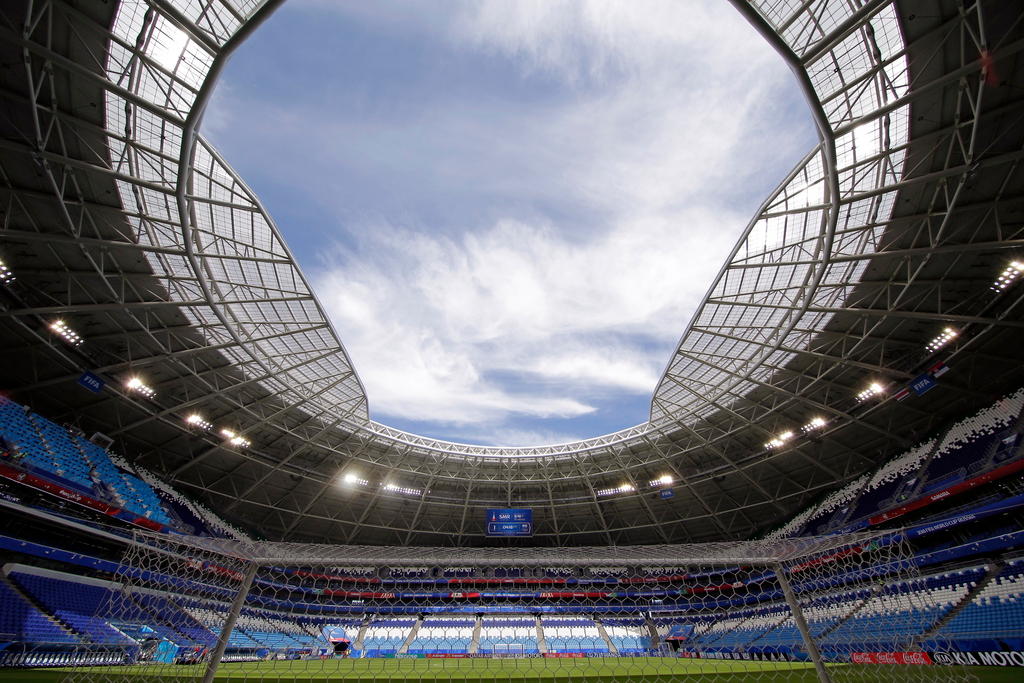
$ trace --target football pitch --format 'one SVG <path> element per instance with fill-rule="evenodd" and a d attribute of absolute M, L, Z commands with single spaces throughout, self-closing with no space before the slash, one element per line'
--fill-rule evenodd
<path fill-rule="evenodd" d="M 808 664 L 675 659 L 671 658 L 609 659 L 594 658 L 574 660 L 533 659 L 388 659 L 223 663 L 218 671 L 216 679 L 225 683 L 311 683 L 331 680 L 358 683 L 384 683 L 404 681 L 508 681 L 518 683 L 629 682 L 670 681 L 691 678 L 694 683 L 816 683 L 818 677 Z M 1020 681 L 1020 669 L 982 667 L 960 668 L 924 666 L 841 665 L 829 667 L 834 683 L 863 683 L 896 680 L 909 683 L 944 683 L 957 680 L 976 681 L 980 683 L 1008 683 Z M 204 668 L 196 666 L 147 665 L 130 667 L 96 667 L 74 671 L 67 669 L 0 671 L 0 682 L 48 683 L 98 681 L 106 683 L 131 683 L 149 681 L 160 683 L 190 683 L 201 680 Z"/>

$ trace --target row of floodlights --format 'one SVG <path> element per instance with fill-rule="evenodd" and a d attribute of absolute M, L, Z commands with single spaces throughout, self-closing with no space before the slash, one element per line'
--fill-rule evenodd
<path fill-rule="evenodd" d="M 156 392 L 136 375 L 126 379 L 125 387 L 130 391 L 150 400 L 154 398 Z M 213 424 L 197 413 L 191 413 L 183 420 L 191 428 L 207 432 L 213 432 L 215 428 Z M 240 448 L 245 448 L 251 445 L 250 441 L 233 430 L 228 428 L 221 428 L 218 433 L 231 445 Z"/>
<path fill-rule="evenodd" d="M 246 448 L 252 444 L 249 440 L 230 429 L 223 428 L 219 430 L 220 435 L 231 445 L 241 448 Z M 190 427 L 204 431 L 210 432 L 214 431 L 214 425 L 205 419 L 198 413 L 192 413 L 185 418 L 185 421 Z"/>
<path fill-rule="evenodd" d="M 636 491 L 636 486 L 628 482 L 617 486 L 604 488 L 595 490 L 596 496 L 601 497 L 625 493 L 630 493 Z M 649 481 L 648 485 L 653 488 L 668 486 L 674 484 L 674 479 L 670 474 L 665 474 Z"/>
<path fill-rule="evenodd" d="M 991 286 L 994 291 L 1001 292 L 1024 276 L 1024 262 L 1012 261 Z M 84 339 L 59 318 L 50 324 L 50 330 L 70 346 L 76 347 L 82 344 Z M 944 347 L 957 337 L 958 331 L 951 327 L 946 327 L 926 345 L 927 352 L 932 353 Z M 126 382 L 126 389 L 152 400 L 156 392 L 137 377 L 131 377 Z M 881 384 L 874 382 L 856 395 L 857 401 L 864 402 L 882 394 L 886 391 Z M 635 491 L 635 486 L 626 482 L 619 486 L 596 490 L 598 497 Z M 786 431 L 766 442 L 765 447 L 769 449 L 779 448 L 795 436 L 794 432 Z M 243 447 L 251 445 L 248 440 L 229 429 L 219 431 L 232 445 Z M 189 425 L 207 431 L 212 431 L 214 426 L 197 414 L 191 414 L 185 420 Z M 9 267 L 0 259 L 0 284 L 8 285 L 17 279 Z M 800 429 L 806 434 L 822 428 L 827 424 L 824 418 L 816 417 Z M 421 495 L 419 490 L 383 483 L 382 488 L 389 491 L 411 495 Z M 671 475 L 664 475 L 648 483 L 652 487 L 670 485 L 673 481 Z M 352 480 L 346 475 L 345 482 L 369 485 L 366 480 L 356 478 Z"/>
<path fill-rule="evenodd" d="M 997 292 L 1002 292 L 1021 277 L 1024 272 L 1024 263 L 1017 261 L 1013 261 L 1007 266 L 990 288 Z"/>
<path fill-rule="evenodd" d="M 412 496 L 419 496 L 423 493 L 422 490 L 404 486 L 389 482 L 383 482 L 379 484 L 381 489 L 388 492 Z M 341 483 L 351 486 L 369 486 L 370 482 L 353 472 L 347 472 L 341 479 Z"/>
<path fill-rule="evenodd" d="M 16 278 L 13 273 L 3 261 L 0 261 L 0 284 L 4 285 L 8 285 L 14 282 Z"/>
<path fill-rule="evenodd" d="M 957 330 L 950 327 L 945 327 L 942 332 L 930 341 L 926 346 L 927 352 L 932 353 L 944 347 L 951 341 L 956 338 L 958 334 Z"/>
<path fill-rule="evenodd" d="M 83 340 L 82 337 L 75 332 L 62 320 L 59 319 L 50 324 L 50 330 L 70 346 L 75 347 L 80 346 Z"/>
<path fill-rule="evenodd" d="M 770 450 L 782 447 L 796 436 L 795 431 L 785 431 L 774 437 L 765 443 L 765 448 Z M 827 426 L 827 420 L 819 416 L 814 417 L 801 427 L 801 432 L 805 434 L 810 434 Z"/>

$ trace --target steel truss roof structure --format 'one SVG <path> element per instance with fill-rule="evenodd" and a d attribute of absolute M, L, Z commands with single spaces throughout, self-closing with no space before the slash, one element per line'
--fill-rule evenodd
<path fill-rule="evenodd" d="M 68 0 L 24 0 L 6 5 L 0 16 L 2 39 L 1 258 L 19 279 L 3 290 L 4 383 L 19 401 L 115 438 L 126 455 L 229 518 L 269 538 L 378 544 L 481 545 L 485 507 L 534 507 L 538 535 L 523 544 L 556 545 L 689 542 L 748 537 L 911 444 L 960 412 L 991 400 L 1022 381 L 1020 288 L 994 294 L 990 283 L 1024 244 L 1021 218 L 1024 94 L 1020 65 L 1024 25 L 1011 3 L 919 0 L 731 0 L 790 65 L 807 99 L 821 141 L 762 204 L 686 329 L 653 396 L 650 422 L 609 435 L 548 447 L 496 448 L 451 443 L 402 432 L 369 419 L 367 398 L 346 351 L 274 224 L 251 190 L 198 132 L 205 105 L 228 56 L 280 3 L 227 0 L 123 0 L 114 6 Z M 897 389 L 938 359 L 954 368 L 941 390 L 898 404 L 889 398 L 858 402 L 855 395 L 872 381 Z M 183 421 L 192 412 L 252 443 L 243 448 Z M 85 368 L 111 381 L 99 397 L 71 388 Z M 59 316 L 86 340 L 72 349 L 47 331 Z M 822 429 L 768 449 L 764 444 L 819 417 Z M 946 326 L 958 328 L 957 340 L 936 355 L 923 347 Z M 156 391 L 152 400 L 124 389 L 123 380 L 137 373 Z M 676 494 L 664 501 L 650 483 L 668 475 Z"/>

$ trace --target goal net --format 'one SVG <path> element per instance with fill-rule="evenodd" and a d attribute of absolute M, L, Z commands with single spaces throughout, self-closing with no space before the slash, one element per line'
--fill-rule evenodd
<path fill-rule="evenodd" d="M 969 668 L 938 665 L 929 652 L 945 649 L 940 627 L 967 594 L 967 579 L 957 582 L 957 573 L 931 574 L 917 568 L 911 548 L 900 533 L 716 544 L 587 548 L 397 548 L 255 543 L 136 533 L 108 587 L 108 598 L 91 619 L 109 629 L 65 676 L 67 681 L 191 680 L 274 681 L 499 680 L 776 681 L 975 681 Z"/>

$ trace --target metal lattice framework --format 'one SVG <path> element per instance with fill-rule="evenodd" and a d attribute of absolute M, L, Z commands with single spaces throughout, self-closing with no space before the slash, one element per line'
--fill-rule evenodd
<path fill-rule="evenodd" d="M 1021 19 L 999 2 L 733 2 L 791 66 L 806 96 L 821 141 L 761 206 L 684 333 L 654 395 L 649 423 L 580 442 L 533 448 L 499 448 L 450 443 L 403 432 L 369 420 L 366 397 L 346 352 L 276 228 L 254 194 L 198 133 L 205 103 L 228 56 L 280 3 L 126 0 L 111 8 L 83 8 L 61 0 L 26 1 L 2 15 L 5 61 L 3 138 L 4 258 L 15 265 L 22 284 L 5 292 L 6 343 L 12 388 L 100 427 L 135 450 L 135 459 L 211 505 L 275 538 L 328 538 L 349 542 L 422 543 L 477 542 L 481 508 L 518 503 L 542 509 L 542 543 L 670 542 L 746 536 L 872 466 L 970 401 L 985 401 L 1013 382 L 1020 366 L 1018 290 L 995 299 L 988 287 L 1009 251 L 1020 247 L 1022 101 L 1017 64 L 1023 44 Z M 962 368 L 956 400 L 859 404 L 853 396 L 869 381 L 906 382 L 930 361 L 923 342 L 946 324 L 960 328 L 960 339 L 943 357 Z M 115 385 L 98 400 L 53 395 L 52 389 L 74 381 L 85 367 L 117 380 L 137 371 L 156 389 L 156 400 L 143 400 Z M 253 445 L 240 450 L 182 424 L 192 410 L 245 436 Z M 765 450 L 766 440 L 819 415 L 825 437 Z M 89 342 L 77 350 L 64 348 L 44 331 L 54 316 L 68 316 Z M 655 507 L 650 482 L 667 473 L 682 494 Z M 338 477 L 347 473 L 362 484 L 339 490 Z"/>

